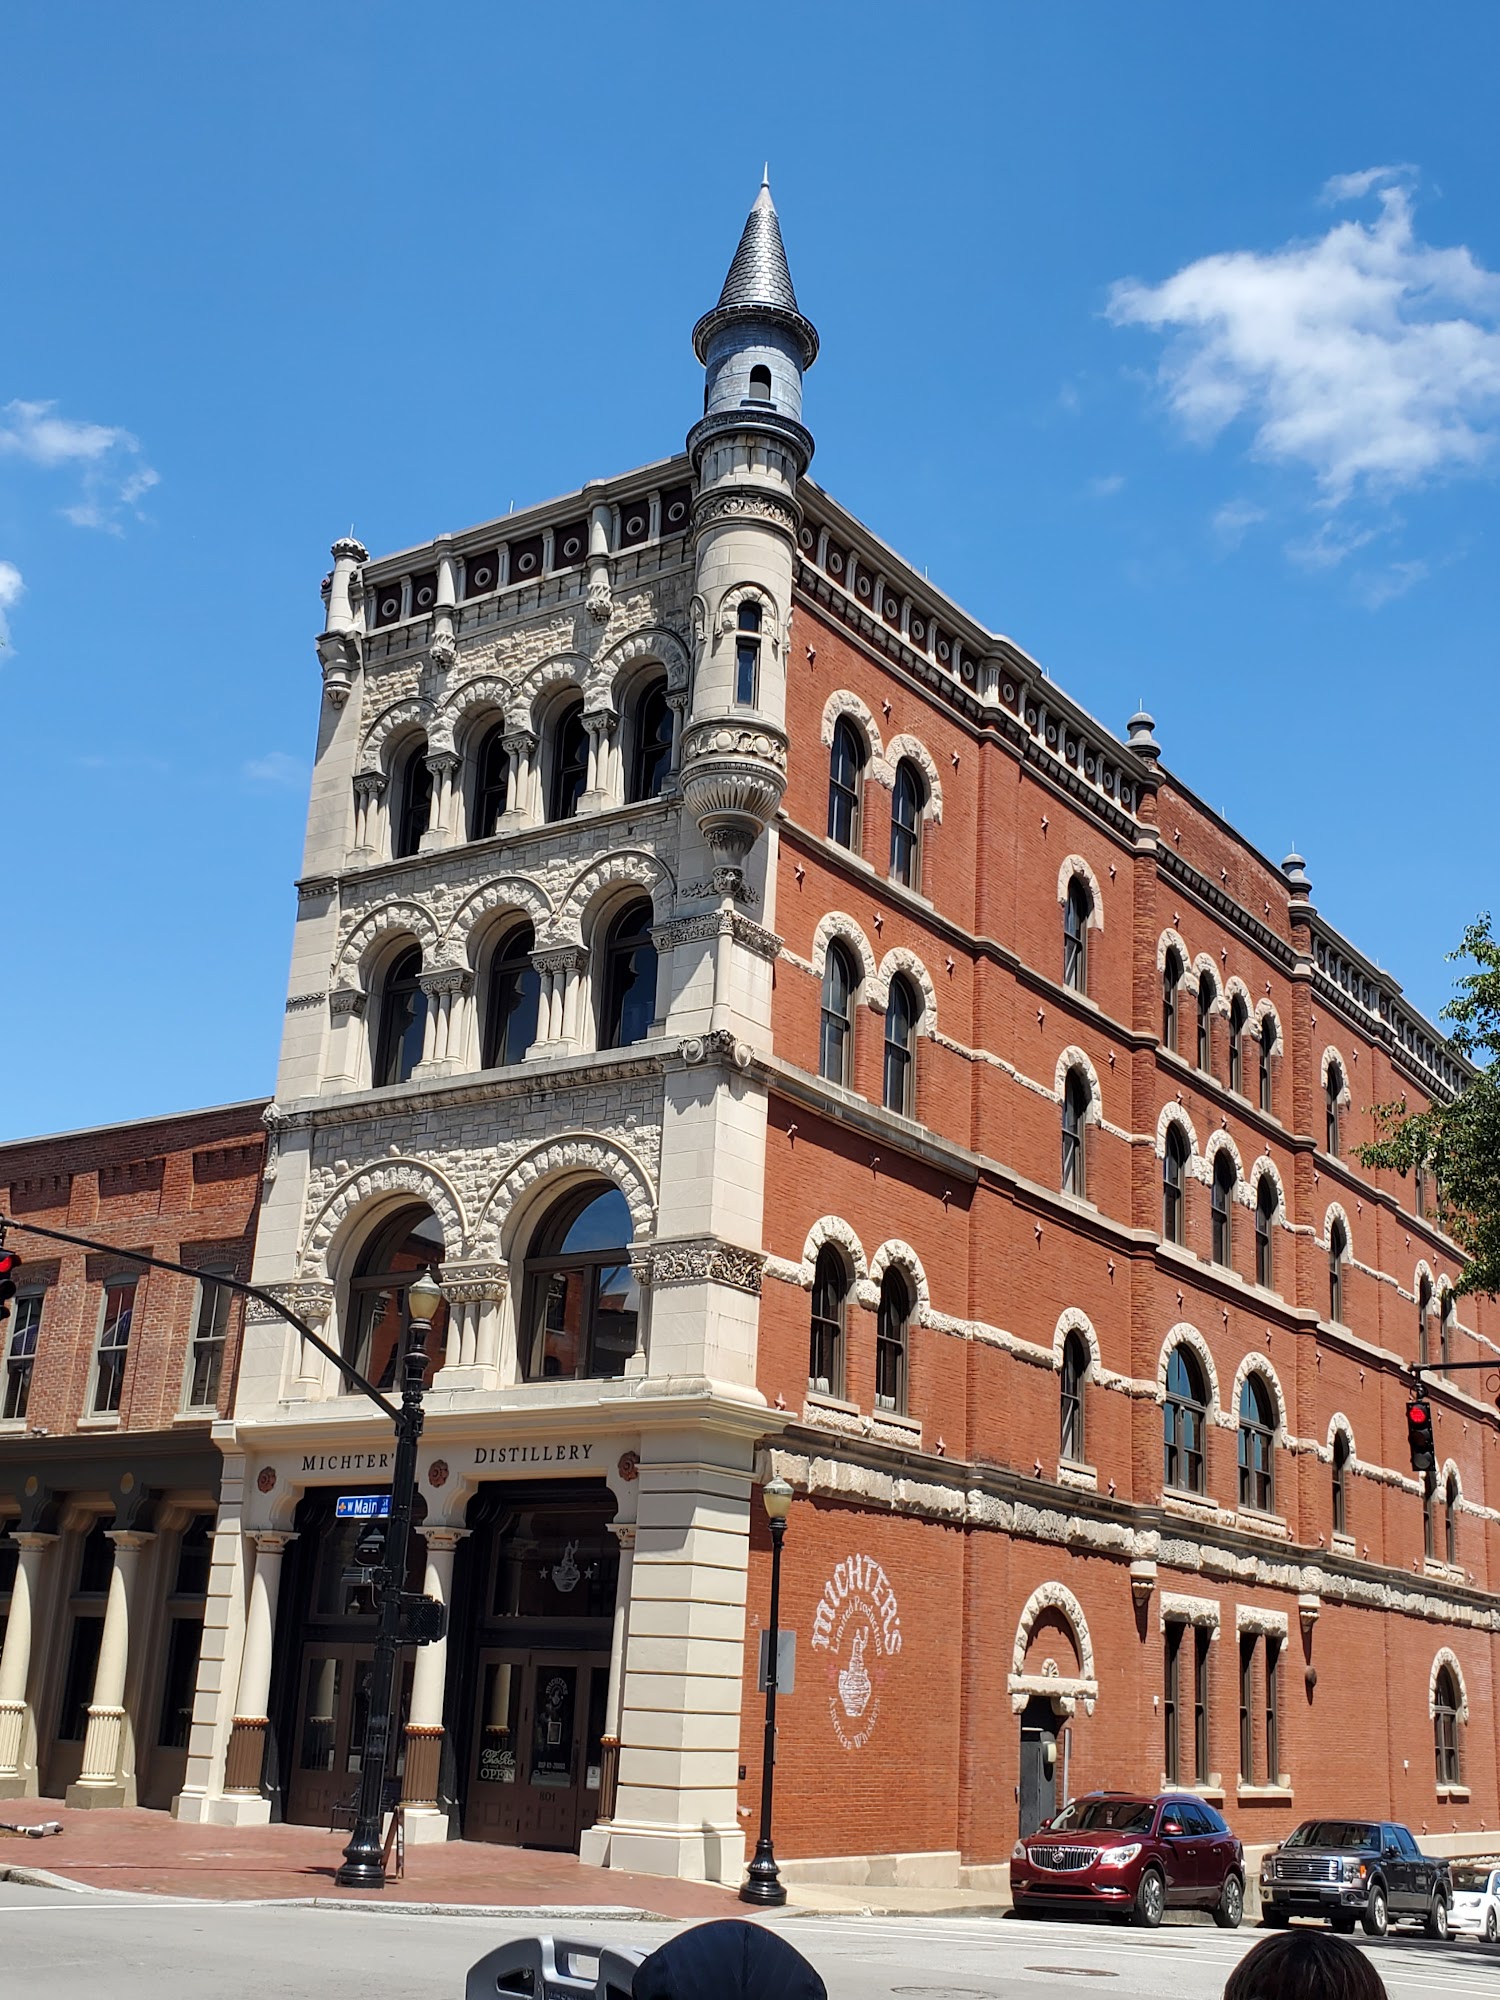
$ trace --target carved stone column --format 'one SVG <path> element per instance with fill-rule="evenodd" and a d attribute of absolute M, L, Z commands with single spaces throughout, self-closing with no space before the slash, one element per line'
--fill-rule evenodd
<path fill-rule="evenodd" d="M 427 1000 L 427 1018 L 420 1074 L 431 1076 L 450 1073 L 460 1068 L 467 1038 L 464 1001 L 472 983 L 468 969 L 460 966 L 436 966 L 420 974 L 420 983 Z"/>
<path fill-rule="evenodd" d="M 589 743 L 585 790 L 580 801 L 580 810 L 584 812 L 604 810 L 619 801 L 614 781 L 614 739 L 619 717 L 608 707 L 585 713 L 583 720 Z"/>
<path fill-rule="evenodd" d="M 291 1346 L 284 1373 L 288 1385 L 285 1394 L 292 1400 L 316 1399 L 327 1393 L 337 1393 L 337 1380 L 330 1392 L 328 1378 L 331 1364 L 308 1342 L 287 1325 L 286 1337 Z M 334 1286 L 327 1280 L 304 1280 L 266 1285 L 265 1289 L 306 1322 L 313 1331 L 322 1334 L 334 1306 Z M 259 1322 L 279 1317 L 253 1299 L 247 1304 L 247 1318 Z"/>
<path fill-rule="evenodd" d="M 358 987 L 344 986 L 335 989 L 329 996 L 331 1023 L 330 1044 L 326 1082 L 330 1090 L 338 1091 L 358 1088 L 363 1078 L 363 1055 L 362 1029 L 368 996 Z"/>
<path fill-rule="evenodd" d="M 531 954 L 531 962 L 540 975 L 541 985 L 536 1039 L 528 1053 L 528 1059 L 567 1053 L 579 1045 L 579 998 L 586 955 L 581 946 L 566 945 L 549 947 Z"/>
<path fill-rule="evenodd" d="M 609 1677 L 602 1748 L 602 1763 L 598 1810 L 598 1821 L 604 1823 L 613 1820 L 618 1778 L 619 1738 L 625 1659 L 628 1642 L 630 1599 L 636 1532 L 636 1524 L 616 1523 L 609 1526 L 620 1547 L 620 1560 L 611 1638 Z"/>
<path fill-rule="evenodd" d="M 501 817 L 501 827 L 511 829 L 536 823 L 541 817 L 537 796 L 537 735 L 528 729 L 506 733 L 502 740 L 508 758 L 511 777 L 506 808 Z"/>
<path fill-rule="evenodd" d="M 410 1711 L 405 1733 L 406 1752 L 402 1786 L 407 1839 L 419 1845 L 447 1839 L 449 1814 L 440 1806 L 440 1779 L 444 1736 L 443 1717 L 447 1664 L 447 1638 L 415 1649 Z M 429 1527 L 422 1530 L 427 1547 L 424 1593 L 447 1605 L 451 1601 L 453 1565 L 456 1548 L 469 1531 L 457 1528 Z"/>
<path fill-rule="evenodd" d="M 34 1620 L 46 1555 L 57 1540 L 56 1534 L 19 1531 L 14 1536 L 19 1554 L 3 1648 L 0 1652 L 0 1799 L 33 1796 L 37 1790 L 34 1718 L 27 1698 L 31 1660 Z"/>
<path fill-rule="evenodd" d="M 424 761 L 432 777 L 429 823 L 419 842 L 420 851 L 427 852 L 443 848 L 452 844 L 455 838 L 457 778 L 461 768 L 461 760 L 453 749 L 430 751 Z"/>
<path fill-rule="evenodd" d="M 668 691 L 667 702 L 672 720 L 672 736 L 670 758 L 670 771 L 674 786 L 680 775 L 683 726 L 689 702 L 689 693 L 685 690 Z"/>
<path fill-rule="evenodd" d="M 141 1552 L 156 1539 L 149 1531 L 117 1530 L 109 1532 L 115 1551 L 87 1725 L 80 1777 L 67 1791 L 66 1804 L 76 1807 L 121 1806 L 135 1804 L 134 1742 L 124 1702 L 130 1651 L 131 1625 Z"/>
<path fill-rule="evenodd" d="M 386 774 L 377 771 L 357 773 L 353 781 L 355 804 L 354 853 L 360 859 L 373 855 L 380 844 L 381 802 L 387 786 Z"/>
<path fill-rule="evenodd" d="M 449 1306 L 446 1352 L 442 1368 L 433 1388 L 505 1386 L 496 1382 L 501 1311 L 507 1290 L 507 1268 L 499 1262 L 478 1261 L 444 1264 L 440 1271 L 441 1288 Z"/>
<path fill-rule="evenodd" d="M 225 1794 L 264 1803 L 269 1818 L 269 1803 L 261 1801 L 261 1785 L 268 1720 L 267 1711 L 271 1676 L 275 1628 L 284 1550 L 297 1537 L 289 1532 L 256 1533 L 254 1537 L 256 1556 L 251 1582 L 235 1712 L 227 1754 L 225 1776 Z"/>

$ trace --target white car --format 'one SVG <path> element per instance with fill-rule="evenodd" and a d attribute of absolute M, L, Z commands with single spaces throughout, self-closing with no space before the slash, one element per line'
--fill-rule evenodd
<path fill-rule="evenodd" d="M 1448 1919 L 1452 1931 L 1481 1937 L 1493 1943 L 1500 1935 L 1500 1868 L 1483 1865 L 1475 1866 L 1456 1862 L 1451 1865 L 1452 1895 Z"/>

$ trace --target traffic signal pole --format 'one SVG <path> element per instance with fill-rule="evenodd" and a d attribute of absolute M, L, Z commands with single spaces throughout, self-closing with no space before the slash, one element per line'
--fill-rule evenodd
<path fill-rule="evenodd" d="M 421 1633 L 410 1631 L 415 1644 L 442 1636 L 441 1605 L 404 1591 L 416 1484 L 417 1450 L 424 1422 L 422 1404 L 431 1308 L 440 1301 L 433 1286 L 425 1319 L 412 1312 L 404 1355 L 401 1400 L 399 1408 L 270 1291 L 239 1279 L 201 1271 L 182 1263 L 70 1233 L 18 1221 L 0 1214 L 0 1262 L 4 1261 L 6 1232 L 11 1230 L 179 1274 L 262 1302 L 339 1369 L 346 1383 L 368 1397 L 395 1426 L 390 1515 L 382 1564 L 370 1573 L 378 1594 L 379 1618 L 371 1676 L 355 1827 L 335 1879 L 341 1886 L 372 1889 L 384 1888 L 386 1880 L 381 1834 L 397 1662 L 409 1629 L 421 1619 Z"/>

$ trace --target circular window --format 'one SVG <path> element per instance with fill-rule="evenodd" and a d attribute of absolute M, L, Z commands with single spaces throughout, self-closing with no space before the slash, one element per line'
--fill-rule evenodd
<path fill-rule="evenodd" d="M 380 606 L 380 615 L 384 618 L 393 618 L 399 616 L 400 604 L 399 596 L 392 596 L 382 600 Z"/>
<path fill-rule="evenodd" d="M 937 655 L 940 661 L 947 663 L 951 657 L 951 648 L 947 640 L 939 640 L 937 648 Z"/>
<path fill-rule="evenodd" d="M 647 522 L 644 516 L 637 514 L 627 519 L 625 526 L 625 533 L 634 536 L 645 534 Z"/>
<path fill-rule="evenodd" d="M 1028 707 L 1025 712 L 1025 720 L 1029 728 L 1035 728 L 1038 720 L 1037 712 L 1033 707 Z"/>
<path fill-rule="evenodd" d="M 975 675 L 975 664 L 972 658 L 965 657 L 962 662 L 962 676 L 966 681 L 973 682 Z"/>
<path fill-rule="evenodd" d="M 680 500 L 672 503 L 667 510 L 667 518 L 669 523 L 674 525 L 681 522 L 686 516 L 687 511 L 686 504 Z"/>
<path fill-rule="evenodd" d="M 435 594 L 431 587 L 424 587 L 416 593 L 416 603 L 419 608 L 426 608 L 431 605 L 434 600 Z"/>
<path fill-rule="evenodd" d="M 836 552 L 830 552 L 827 562 L 827 566 L 831 573 L 836 576 L 842 574 L 844 567 L 843 557 Z"/>
<path fill-rule="evenodd" d="M 887 619 L 893 621 L 899 619 L 900 611 L 899 603 L 893 598 L 887 598 L 885 602 L 884 614 Z"/>
<path fill-rule="evenodd" d="M 1076 758 L 1077 752 L 1077 744 L 1075 740 L 1067 737 L 1065 747 L 1066 755 L 1070 760 Z"/>
<path fill-rule="evenodd" d="M 804 527 L 800 532 L 799 541 L 803 549 L 808 550 L 813 549 L 815 538 L 813 532 L 810 528 Z"/>
<path fill-rule="evenodd" d="M 857 581 L 857 593 L 867 600 L 871 594 L 871 581 L 867 576 L 861 575 Z"/>
<path fill-rule="evenodd" d="M 471 580 L 472 585 L 481 589 L 489 587 L 493 579 L 493 574 L 488 566 L 481 566 L 474 571 Z"/>
<path fill-rule="evenodd" d="M 565 559 L 570 561 L 575 560 L 581 555 L 583 546 L 580 538 L 572 536 L 564 543 L 562 552 Z"/>
<path fill-rule="evenodd" d="M 915 640 L 921 641 L 926 637 L 925 624 L 921 619 L 912 619 L 910 626 L 910 633 Z"/>
<path fill-rule="evenodd" d="M 1055 748 L 1057 740 L 1057 736 L 1056 729 L 1049 725 L 1046 731 L 1046 741 L 1049 746 Z"/>
<path fill-rule="evenodd" d="M 1013 704 L 1015 700 L 1015 690 L 1013 684 L 1009 683 L 1004 683 L 1002 690 L 1003 698 L 1008 703 Z"/>
<path fill-rule="evenodd" d="M 517 568 L 520 574 L 526 574 L 535 568 L 537 559 L 534 553 L 528 552 L 519 557 Z"/>

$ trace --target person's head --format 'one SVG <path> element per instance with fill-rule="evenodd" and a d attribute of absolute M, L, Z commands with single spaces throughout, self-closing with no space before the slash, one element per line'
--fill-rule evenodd
<path fill-rule="evenodd" d="M 776 1933 L 743 1920 L 722 1920 L 703 1924 L 679 1934 L 648 1957 L 636 1970 L 632 1988 L 633 2000 L 827 2000 L 826 1985 L 807 1960 Z"/>
<path fill-rule="evenodd" d="M 1320 1929 L 1288 1930 L 1264 1939 L 1240 1960 L 1225 1985 L 1223 2000 L 1387 2000 L 1385 1986 L 1370 1960 L 1349 1941 Z"/>

